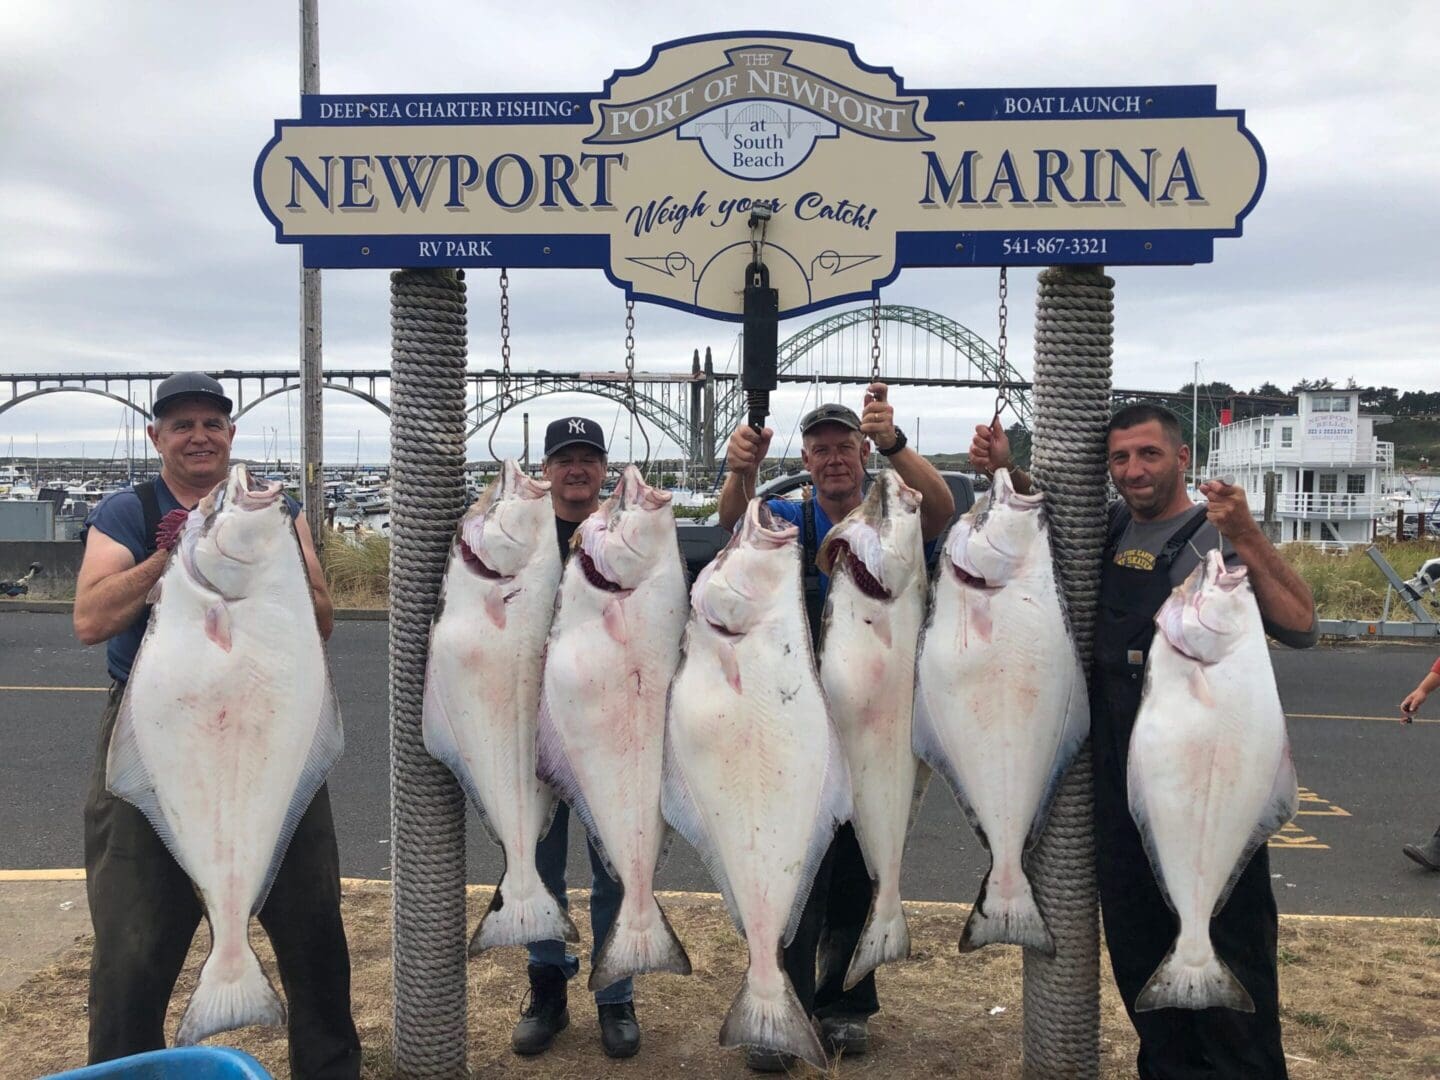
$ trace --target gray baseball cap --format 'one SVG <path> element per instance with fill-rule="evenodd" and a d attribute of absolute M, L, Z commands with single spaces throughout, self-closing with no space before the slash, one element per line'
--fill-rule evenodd
<path fill-rule="evenodd" d="M 815 408 L 803 417 L 800 424 L 800 431 L 802 435 L 807 433 L 813 428 L 826 423 L 836 423 L 855 431 L 861 431 L 861 421 L 855 412 L 846 406 L 836 403 L 827 403 Z"/>
<path fill-rule="evenodd" d="M 210 375 L 196 371 L 186 371 L 173 374 L 161 382 L 157 389 L 152 408 L 154 416 L 159 417 L 169 407 L 186 398 L 196 398 L 208 401 L 218 406 L 229 416 L 233 409 L 233 402 L 225 395 L 223 386 Z"/>

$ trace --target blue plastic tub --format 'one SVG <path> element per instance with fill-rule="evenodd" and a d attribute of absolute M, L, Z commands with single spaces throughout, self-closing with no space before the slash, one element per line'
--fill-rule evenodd
<path fill-rule="evenodd" d="M 239 1050 L 222 1047 L 185 1047 L 144 1053 L 53 1075 L 47 1080 L 272 1080 L 271 1076 L 253 1057 Z"/>

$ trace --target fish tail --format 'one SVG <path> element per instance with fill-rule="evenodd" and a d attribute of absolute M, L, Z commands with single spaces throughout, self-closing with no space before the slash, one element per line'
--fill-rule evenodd
<path fill-rule="evenodd" d="M 1178 941 L 1138 995 L 1135 1007 L 1136 1013 L 1168 1008 L 1201 1009 L 1218 1006 L 1249 1013 L 1256 1011 L 1253 1000 L 1242 984 L 1217 955 L 1207 941 L 1203 956 L 1181 958 Z"/>
<path fill-rule="evenodd" d="M 246 941 L 228 964 L 220 959 L 222 951 L 213 947 L 202 968 L 196 988 L 188 1004 L 176 1036 L 176 1046 L 193 1045 L 214 1034 L 251 1025 L 283 1025 L 286 1018 L 286 1009 Z"/>
<path fill-rule="evenodd" d="M 719 1042 L 722 1048 L 755 1047 L 793 1055 L 806 1061 L 821 1071 L 828 1070 L 828 1061 L 810 1020 L 785 976 L 780 996 L 762 996 L 753 990 L 748 973 L 722 1025 Z"/>
<path fill-rule="evenodd" d="M 898 903 L 883 913 L 877 895 L 845 976 L 844 987 L 847 991 L 882 964 L 907 958 L 910 953 L 910 939 L 903 909 Z"/>
<path fill-rule="evenodd" d="M 963 929 L 959 944 L 960 952 L 972 951 L 989 944 L 1013 944 L 1035 949 L 1052 957 L 1055 952 L 1054 941 L 1036 902 L 1028 879 L 1019 874 L 1019 885 L 1011 895 L 1001 895 L 990 887 L 994 871 L 985 882 Z"/>
<path fill-rule="evenodd" d="M 579 941 L 579 933 L 569 915 L 544 885 L 537 880 L 534 888 L 528 891 L 512 888 L 508 873 L 497 887 L 490 907 L 482 918 L 470 942 L 469 953 L 475 955 L 496 946 L 521 945 L 550 940 Z"/>
<path fill-rule="evenodd" d="M 691 964 L 686 952 L 657 901 L 652 896 L 648 902 L 652 909 L 642 925 L 622 907 L 596 957 L 589 980 L 590 990 L 600 990 L 626 977 L 649 972 L 668 972 L 684 975 L 691 974 Z"/>

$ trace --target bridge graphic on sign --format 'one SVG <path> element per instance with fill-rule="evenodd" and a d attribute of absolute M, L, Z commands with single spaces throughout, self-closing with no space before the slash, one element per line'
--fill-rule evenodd
<path fill-rule="evenodd" d="M 737 108 L 727 105 L 682 124 L 676 131 L 679 138 L 697 141 L 713 165 L 730 176 L 747 180 L 765 180 L 785 175 L 804 163 L 820 139 L 838 137 L 839 128 L 836 123 L 797 107 L 757 100 Z"/>

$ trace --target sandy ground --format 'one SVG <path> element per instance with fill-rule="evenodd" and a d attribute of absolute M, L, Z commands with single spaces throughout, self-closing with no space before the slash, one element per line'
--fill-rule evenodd
<path fill-rule="evenodd" d="M 1292 1078 L 1299 1080 L 1440 1077 L 1440 924 L 1435 921 L 1285 917 L 1281 923 L 1282 1010 Z M 523 953 L 509 948 L 469 962 L 469 1062 L 473 1075 L 574 1078 L 621 1074 L 636 1080 L 746 1075 L 739 1052 L 720 1050 L 715 1036 L 744 970 L 745 950 L 717 898 L 681 893 L 662 900 L 695 965 L 692 977 L 652 976 L 639 979 L 636 1002 L 646 1041 L 637 1059 L 611 1063 L 601 1054 L 589 995 L 572 982 L 572 1024 L 546 1056 L 525 1060 L 511 1055 L 507 1040 L 525 992 Z M 911 960 L 881 970 L 882 1012 L 873 1022 L 871 1054 L 832 1066 L 832 1076 L 1019 1078 L 1020 1074 L 1021 970 L 1019 950 L 995 947 L 961 957 L 954 949 L 966 912 L 960 905 L 907 905 L 915 948 Z M 0 1077 L 33 1078 L 83 1063 L 88 939 L 82 936 L 16 988 L 0 995 Z M 390 1077 L 390 904 L 386 884 L 346 885 L 345 913 L 354 966 L 354 1007 L 365 1050 L 365 1076 Z M 1134 1040 L 1106 968 L 1102 970 L 1102 1076 L 1133 1076 Z M 284 1032 L 250 1028 L 227 1039 L 258 1057 L 278 1077 L 286 1076 Z M 174 997 L 169 1030 L 173 1032 L 208 943 L 202 931 Z M 470 928 L 488 902 L 488 890 L 472 891 Z M 274 970 L 267 944 L 257 928 L 254 939 L 268 970 Z M 588 926 L 583 893 L 572 898 L 582 930 Z M 65 903 L 58 891 L 42 903 Z"/>

